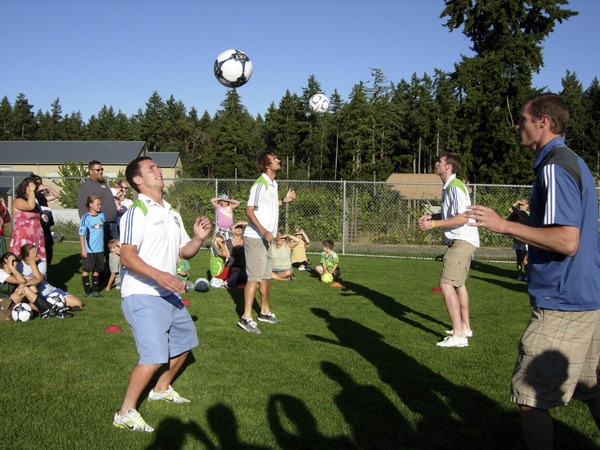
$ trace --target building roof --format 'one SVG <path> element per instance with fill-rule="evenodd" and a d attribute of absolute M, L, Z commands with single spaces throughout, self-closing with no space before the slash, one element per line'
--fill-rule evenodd
<path fill-rule="evenodd" d="M 394 190 L 399 191 L 404 198 L 411 199 L 441 200 L 442 184 L 439 176 L 434 174 L 402 174 L 394 173 L 389 176 L 386 182 L 399 183 L 391 187 Z"/>
<path fill-rule="evenodd" d="M 119 165 L 125 165 L 145 151 L 145 141 L 0 141 L 0 164 L 62 164 L 68 161 L 80 161 L 86 164 L 90 161 L 97 160 L 104 164 Z"/>
<path fill-rule="evenodd" d="M 161 168 L 175 168 L 179 159 L 179 152 L 148 152 L 147 156 L 151 157 L 154 162 Z"/>

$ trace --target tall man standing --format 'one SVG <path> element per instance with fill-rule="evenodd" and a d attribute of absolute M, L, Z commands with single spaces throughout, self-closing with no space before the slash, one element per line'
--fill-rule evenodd
<path fill-rule="evenodd" d="M 176 403 L 189 403 L 170 386 L 172 381 L 181 368 L 190 350 L 199 344 L 195 326 L 179 295 L 185 291 L 185 282 L 176 276 L 177 256 L 188 259 L 196 255 L 204 239 L 208 237 L 211 227 L 208 217 L 197 218 L 194 225 L 194 236 L 191 240 L 185 231 L 181 215 L 162 198 L 163 182 L 161 170 L 151 158 L 143 156 L 132 161 L 126 168 L 126 176 L 129 183 L 140 195 L 121 220 L 121 260 L 125 268 L 121 288 L 123 314 L 132 329 L 140 359 L 130 375 L 124 400 L 120 409 L 115 415 L 113 423 L 116 427 L 149 432 L 153 431 L 136 409 L 139 397 L 157 371 L 162 370 L 154 388 L 149 395 L 149 400 L 161 400 Z"/>
<path fill-rule="evenodd" d="M 103 174 L 104 170 L 101 162 L 94 160 L 88 163 L 88 178 L 82 182 L 78 189 L 77 204 L 79 216 L 81 217 L 88 212 L 87 200 L 89 196 L 94 195 L 98 196 L 102 201 L 102 212 L 106 217 L 107 223 L 116 220 L 117 213 L 115 204 L 111 190 L 107 185 Z"/>
<path fill-rule="evenodd" d="M 244 247 L 248 279 L 244 291 L 244 312 L 237 325 L 249 333 L 260 334 L 261 332 L 252 318 L 252 308 L 255 298 L 256 290 L 258 285 L 261 299 L 261 309 L 257 320 L 269 323 L 277 323 L 277 318 L 270 308 L 270 284 L 272 273 L 272 242 L 277 233 L 279 217 L 279 206 L 283 203 L 289 203 L 295 199 L 295 193 L 291 188 L 282 201 L 278 199 L 278 186 L 275 180 L 277 173 L 281 168 L 281 161 L 273 152 L 267 151 L 260 155 L 257 162 L 257 168 L 262 175 L 257 179 L 251 189 L 246 209 L 246 213 L 249 223 L 244 234 Z"/>
<path fill-rule="evenodd" d="M 566 146 L 564 134 L 569 118 L 568 106 L 560 96 L 548 93 L 535 96 L 526 101 L 520 112 L 519 129 L 522 145 L 532 148 L 536 156 L 533 168 L 535 179 L 530 199 L 530 225 L 506 221 L 491 209 L 483 206 L 473 206 L 466 215 L 477 220 L 476 225 L 513 237 L 529 245 L 529 291 L 532 315 L 521 341 L 511 384 L 511 400 L 519 405 L 527 447 L 539 449 L 551 449 L 553 445 L 553 424 L 549 412 L 550 408 L 566 405 L 572 397 L 586 401 L 596 423 L 600 429 L 600 389 L 597 372 L 600 355 L 600 241 L 598 233 L 598 199 L 593 177 L 585 162 Z"/>
<path fill-rule="evenodd" d="M 451 322 L 453 329 L 445 332 L 451 335 L 435 345 L 442 347 L 468 347 L 468 337 L 474 336 L 470 326 L 469 309 L 469 295 L 465 284 L 468 274 L 473 254 L 480 244 L 478 229 L 467 226 L 468 219 L 462 215 L 471 203 L 466 186 L 455 176 L 461 166 L 461 161 L 459 155 L 452 153 L 443 153 L 435 165 L 435 172 L 441 179 L 444 184 L 442 196 L 441 214 L 431 215 L 423 215 L 419 220 L 419 227 L 424 231 L 439 227 L 444 227 L 444 241 L 448 247 L 444 257 L 444 264 L 440 282 L 440 287 Z"/>

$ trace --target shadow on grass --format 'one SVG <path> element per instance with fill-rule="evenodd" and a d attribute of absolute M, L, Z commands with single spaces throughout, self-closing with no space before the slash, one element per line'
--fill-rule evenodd
<path fill-rule="evenodd" d="M 271 430 L 280 448 L 325 449 L 347 449 L 356 447 L 349 438 L 343 436 L 337 437 L 326 437 L 319 432 L 316 419 L 301 399 L 285 394 L 275 394 L 268 400 L 267 415 Z"/>
<path fill-rule="evenodd" d="M 57 262 L 51 265 L 48 269 L 48 280 L 50 284 L 67 292 L 68 292 L 67 286 L 69 281 L 73 279 L 76 276 L 80 276 L 82 258 L 80 254 L 73 254 L 63 257 Z"/>
<path fill-rule="evenodd" d="M 439 336 L 440 332 L 425 326 L 423 324 L 408 317 L 409 314 L 413 314 L 429 322 L 439 325 L 443 329 L 447 328 L 447 324 L 431 316 L 415 310 L 404 305 L 393 298 L 360 284 L 344 280 L 342 283 L 342 296 L 349 296 L 358 295 L 372 302 L 377 307 L 390 316 L 416 328 L 420 329 L 435 336 Z"/>
<path fill-rule="evenodd" d="M 380 379 L 391 387 L 408 409 L 420 417 L 414 434 L 404 434 L 400 444 L 412 448 L 482 448 L 515 449 L 524 448 L 523 436 L 521 430 L 520 417 L 516 409 L 509 411 L 479 392 L 471 388 L 454 384 L 401 350 L 386 343 L 381 334 L 350 319 L 334 317 L 326 310 L 319 308 L 311 308 L 312 313 L 323 319 L 337 340 L 314 335 L 307 335 L 313 340 L 352 349 L 377 369 Z M 556 425 L 561 435 L 556 441 L 568 443 L 570 448 L 593 448 L 592 440 L 562 423 Z M 336 377 L 350 389 L 355 388 L 351 381 L 338 371 Z M 388 419 L 380 413 L 373 411 L 382 423 Z M 440 349 L 447 358 L 454 349 Z M 324 366 L 331 376 L 332 366 Z M 338 405 L 343 404 L 346 409 L 347 402 L 340 403 L 338 397 Z M 406 436 L 413 440 L 407 443 Z"/>
<path fill-rule="evenodd" d="M 178 450 L 184 447 L 186 440 L 190 437 L 203 444 L 203 448 L 212 449 L 217 448 L 210 440 L 206 433 L 194 422 L 185 423 L 179 419 L 174 417 L 164 418 L 154 432 L 154 441 L 145 450 Z"/>
<path fill-rule="evenodd" d="M 227 289 L 228 293 L 235 304 L 235 308 L 237 316 L 240 317 L 243 315 L 244 309 L 244 288 L 240 287 L 233 288 Z M 261 311 L 260 305 L 256 299 L 260 299 L 258 285 L 255 296 L 255 300 L 253 304 L 253 309 L 257 314 Z"/>
<path fill-rule="evenodd" d="M 420 417 L 414 433 L 403 435 L 410 438 L 411 442 L 403 441 L 408 447 L 427 448 L 521 448 L 522 444 L 517 436 L 520 425 L 517 413 L 505 411 L 492 401 L 478 392 L 452 383 L 401 350 L 391 346 L 383 340 L 384 336 L 352 320 L 332 316 L 328 311 L 318 308 L 311 308 L 312 312 L 325 320 L 330 331 L 336 336 L 337 340 L 311 335 L 307 336 L 316 341 L 324 342 L 352 349 L 376 368 L 382 381 L 389 385 L 406 406 Z M 378 414 L 377 416 L 382 423 L 388 419 Z"/>
<path fill-rule="evenodd" d="M 473 261 L 471 265 L 471 271 L 470 278 L 484 281 L 493 284 L 502 288 L 518 292 L 527 292 L 527 283 L 521 281 L 517 281 L 515 277 L 516 270 L 511 270 L 484 263 L 479 261 Z M 491 275 L 501 279 L 497 279 L 484 276 L 478 276 L 473 274 L 473 271 L 477 271 L 487 275 Z"/>

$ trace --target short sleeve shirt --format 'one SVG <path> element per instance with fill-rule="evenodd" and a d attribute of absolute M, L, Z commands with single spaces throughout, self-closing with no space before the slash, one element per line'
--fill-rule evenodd
<path fill-rule="evenodd" d="M 442 205 L 441 210 L 443 219 L 447 219 L 465 212 L 467 207 L 471 204 L 469 194 L 464 184 L 454 174 L 449 177 L 444 186 L 442 193 Z M 467 241 L 476 247 L 480 247 L 479 233 L 478 228 L 466 225 L 451 227 L 444 227 L 444 239 L 447 244 L 455 239 Z"/>
<path fill-rule="evenodd" d="M 254 183 L 250 191 L 249 199 L 247 205 L 255 207 L 254 213 L 260 224 L 274 235 L 277 234 L 279 215 L 279 209 L 278 186 L 276 181 L 270 179 L 264 172 Z M 244 237 L 259 238 L 263 238 L 262 234 L 256 229 L 252 223 L 249 223 L 244 232 Z"/>
<path fill-rule="evenodd" d="M 333 268 L 335 264 L 339 264 L 339 258 L 336 252 L 332 251 L 328 256 L 324 251 L 321 255 L 321 259 L 319 263 L 324 264 L 328 271 L 329 270 L 333 269 Z"/>
<path fill-rule="evenodd" d="M 85 247 L 87 252 L 92 253 L 102 253 L 104 250 L 104 224 L 106 220 L 105 214 L 101 212 L 94 216 L 88 213 L 84 214 L 80 219 L 79 236 L 84 236 Z"/>
<path fill-rule="evenodd" d="M 163 199 L 163 205 L 157 203 L 144 194 L 139 194 L 138 198 L 131 208 L 125 213 L 121 221 L 120 236 L 121 245 L 132 245 L 136 247 L 138 256 L 147 264 L 164 272 L 175 275 L 179 251 L 190 239 L 184 228 L 183 221 L 180 214 L 167 202 Z M 144 294 L 160 296 L 167 296 L 173 293 L 159 286 L 155 280 L 144 277 L 128 270 L 125 266 L 121 286 L 121 292 L 123 297 L 135 294 Z"/>

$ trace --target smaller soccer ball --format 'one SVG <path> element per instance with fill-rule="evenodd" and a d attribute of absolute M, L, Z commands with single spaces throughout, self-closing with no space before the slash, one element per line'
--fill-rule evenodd
<path fill-rule="evenodd" d="M 212 278 L 210 281 L 210 286 L 214 288 L 219 288 L 223 286 L 223 280 L 218 278 Z"/>
<path fill-rule="evenodd" d="M 214 64 L 214 75 L 221 84 L 229 88 L 236 88 L 241 86 L 248 82 L 252 74 L 253 64 L 249 57 L 242 51 L 235 49 L 229 49 L 218 55 Z"/>
<path fill-rule="evenodd" d="M 66 307 L 66 300 L 64 296 L 60 293 L 56 291 L 54 291 L 47 296 L 46 299 L 51 305 L 55 306 L 58 310 L 62 309 Z"/>
<path fill-rule="evenodd" d="M 322 114 L 328 111 L 330 102 L 327 96 L 323 94 L 314 94 L 309 100 L 309 107 L 312 113 L 317 114 Z"/>
<path fill-rule="evenodd" d="M 31 319 L 33 313 L 32 309 L 30 305 L 26 303 L 21 303 L 14 306 L 11 312 L 12 319 L 17 322 L 25 322 Z"/>
<path fill-rule="evenodd" d="M 194 288 L 195 290 L 199 292 L 205 292 L 209 290 L 209 283 L 207 279 L 205 278 L 199 278 L 195 281 Z"/>
<path fill-rule="evenodd" d="M 324 283 L 331 283 L 333 280 L 333 275 L 330 273 L 326 273 L 323 273 L 321 277 L 321 281 Z"/>
<path fill-rule="evenodd" d="M 190 281 L 186 281 L 185 292 L 189 292 L 193 290 L 195 287 L 194 283 Z"/>

